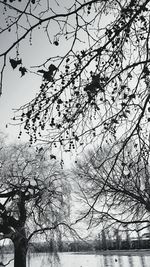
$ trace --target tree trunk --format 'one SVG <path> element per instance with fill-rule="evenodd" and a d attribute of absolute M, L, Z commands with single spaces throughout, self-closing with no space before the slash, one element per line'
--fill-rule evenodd
<path fill-rule="evenodd" d="M 14 267 L 26 267 L 26 263 L 27 247 L 27 240 L 24 234 L 26 233 L 24 231 L 20 231 L 16 236 L 14 242 Z"/>

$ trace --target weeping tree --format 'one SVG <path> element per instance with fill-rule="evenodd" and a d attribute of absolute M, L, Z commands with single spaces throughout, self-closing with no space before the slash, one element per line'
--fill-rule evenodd
<path fill-rule="evenodd" d="M 81 213 L 77 220 L 77 222 L 84 220 L 88 223 L 88 227 L 100 227 L 103 225 L 104 228 L 114 227 L 114 226 L 123 230 L 127 227 L 131 229 L 140 231 L 141 229 L 148 228 L 150 224 L 150 148 L 150 143 L 148 144 L 143 140 L 142 144 L 133 146 L 131 142 L 121 154 L 113 170 L 112 168 L 113 158 L 115 153 L 114 149 L 107 147 L 103 150 L 100 148 L 95 151 L 91 151 L 85 154 L 84 158 L 78 160 L 73 170 L 73 179 L 79 200 L 79 202 L 83 204 Z"/>
<path fill-rule="evenodd" d="M 9 147 L 4 146 L 0 152 L 0 163 L 1 161 L 0 175 L 0 238 L 3 239 L 9 238 L 13 243 L 14 247 L 14 267 L 22 266 L 26 267 L 26 257 L 30 242 L 35 241 L 43 236 L 43 240 L 50 242 L 53 240 L 54 247 L 57 247 L 57 241 L 59 241 L 60 235 L 63 236 L 69 227 L 69 186 L 65 174 L 55 160 L 50 160 L 45 154 L 43 157 L 41 149 L 36 151 L 30 148 L 26 145 L 9 145 Z"/>

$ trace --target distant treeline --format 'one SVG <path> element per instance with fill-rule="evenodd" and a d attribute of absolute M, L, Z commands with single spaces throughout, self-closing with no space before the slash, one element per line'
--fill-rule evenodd
<path fill-rule="evenodd" d="M 129 240 L 131 241 L 125 240 L 120 240 L 119 244 L 116 240 L 106 240 L 106 243 L 103 244 L 102 242 L 98 241 L 96 243 L 94 248 L 96 249 L 94 250 L 120 250 L 137 249 L 150 249 L 150 239 L 145 239 L 141 240 L 136 239 L 132 240 Z"/>
<path fill-rule="evenodd" d="M 33 253 L 52 252 L 56 251 L 61 252 L 83 252 L 90 251 L 111 250 L 118 250 L 139 249 L 150 249 L 150 238 L 148 239 L 140 239 L 128 240 L 130 239 L 124 240 L 119 239 L 115 240 L 109 239 L 102 240 L 98 239 L 92 240 L 85 242 L 80 240 L 59 242 L 59 244 L 56 244 L 50 241 L 51 242 L 35 242 L 30 244 L 29 251 Z M 11 253 L 13 250 L 13 245 L 11 244 L 3 247 L 1 247 L 0 252 L 7 253 Z"/>

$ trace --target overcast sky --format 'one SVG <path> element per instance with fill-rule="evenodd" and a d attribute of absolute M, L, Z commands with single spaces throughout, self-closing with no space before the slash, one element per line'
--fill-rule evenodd
<path fill-rule="evenodd" d="M 42 79 L 42 77 L 38 75 L 34 74 L 28 72 L 25 76 L 21 78 L 18 69 L 19 67 L 13 70 L 9 62 L 9 58 L 16 59 L 16 49 L 13 49 L 7 58 L 7 64 L 5 70 L 3 82 L 3 92 L 0 98 L 0 130 L 8 134 L 8 141 L 16 141 L 18 136 L 19 131 L 19 127 L 12 126 L 9 124 L 14 122 L 11 120 L 14 116 L 13 109 L 17 109 L 22 105 L 26 103 L 35 97 L 36 93 L 38 93 Z M 32 45 L 30 45 L 30 35 L 25 38 L 20 44 L 19 49 L 20 58 L 23 58 L 22 62 L 24 67 L 28 69 L 32 70 L 36 72 L 38 70 L 30 67 L 32 66 L 36 66 L 41 64 L 51 57 L 61 55 L 65 55 L 71 43 L 71 39 L 66 41 L 65 36 L 62 36 L 59 40 L 59 46 L 54 45 L 53 42 L 56 38 L 55 36 L 60 30 L 57 23 L 51 20 L 49 27 L 49 32 L 52 43 L 50 43 L 42 27 L 34 30 L 32 36 Z M 2 34 L 0 34 L 0 54 L 1 54 L 16 41 L 16 28 L 10 32 L 6 31 Z M 65 4 L 68 7 L 72 5 L 72 1 L 65 0 L 58 5 L 55 0 L 49 1 L 50 5 L 56 13 L 63 13 Z M 4 4 L 0 3 L 0 28 L 6 27 L 5 15 L 3 17 L 3 5 Z M 17 1 L 13 2 L 13 5 L 17 4 L 19 8 L 23 5 L 23 6 L 29 1 Z M 43 10 L 45 9 L 47 4 L 47 0 L 42 0 L 42 6 Z M 21 140 L 28 140 L 28 136 L 25 134 L 23 134 Z M 71 25 L 74 21 L 74 17 L 71 17 Z M 0 67 L 2 63 L 2 58 L 0 56 Z M 54 62 L 48 62 L 49 65 Z M 24 19 L 22 24 L 24 27 Z M 79 45 L 78 41 L 76 45 Z M 8 126 L 6 129 L 6 124 Z"/>
<path fill-rule="evenodd" d="M 4 75 L 3 84 L 3 92 L 0 98 L 0 130 L 8 134 L 9 138 L 7 139 L 11 141 L 16 141 L 19 132 L 19 128 L 8 124 L 13 122 L 11 119 L 14 115 L 13 109 L 17 109 L 18 108 L 32 99 L 36 94 L 39 90 L 39 88 L 42 78 L 36 74 L 32 74 L 28 72 L 25 76 L 21 78 L 18 69 L 13 70 L 10 64 L 8 56 L 7 60 L 7 64 Z M 29 37 L 28 37 L 21 43 L 19 48 L 20 56 L 23 55 L 23 65 L 28 69 L 32 66 L 38 65 L 43 63 L 47 58 L 51 57 L 55 54 L 59 55 L 62 51 L 61 48 L 49 43 L 47 38 L 42 29 L 36 29 L 33 34 L 32 43 L 30 46 Z M 16 37 L 12 32 L 7 32 L 3 35 L 0 35 L 0 54 L 4 51 L 6 47 L 9 47 L 11 43 L 13 43 Z M 11 59 L 16 57 L 16 50 L 14 49 L 10 55 Z M 0 25 L 1 27 L 4 23 L 3 17 L 1 13 L 0 20 Z M 22 140 L 26 140 L 27 138 L 26 134 L 22 136 Z M 52 36 L 55 32 L 55 27 L 52 27 Z M 34 72 L 38 69 L 33 69 Z M 8 126 L 6 129 L 6 124 Z M 0 65 L 1 67 L 1 60 Z"/>

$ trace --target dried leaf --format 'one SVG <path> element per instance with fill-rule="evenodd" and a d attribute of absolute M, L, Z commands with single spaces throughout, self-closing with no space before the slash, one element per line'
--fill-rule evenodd
<path fill-rule="evenodd" d="M 18 65 L 22 64 L 22 60 L 20 59 L 21 60 L 10 59 L 10 63 L 13 69 L 15 69 Z"/>

